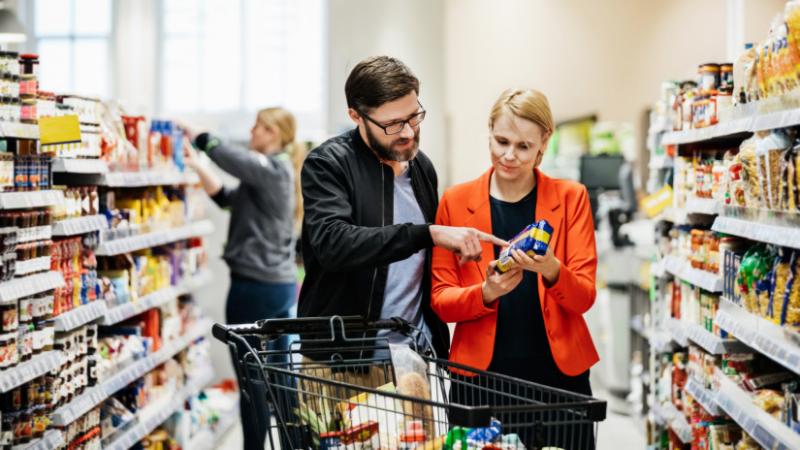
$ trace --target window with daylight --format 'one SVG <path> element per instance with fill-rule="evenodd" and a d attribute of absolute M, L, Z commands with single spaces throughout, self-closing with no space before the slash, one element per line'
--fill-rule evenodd
<path fill-rule="evenodd" d="M 265 107 L 278 105 L 288 108 L 307 123 L 321 120 L 323 115 L 324 0 L 162 0 L 160 51 L 160 111 L 170 113 L 191 112 L 212 113 L 252 111 Z"/>
<path fill-rule="evenodd" d="M 29 27 L 32 31 L 33 45 L 27 47 L 40 55 L 39 76 L 40 89 L 60 93 L 73 93 L 110 98 L 112 91 L 112 65 L 111 61 L 113 0 L 34 0 L 28 9 Z"/>

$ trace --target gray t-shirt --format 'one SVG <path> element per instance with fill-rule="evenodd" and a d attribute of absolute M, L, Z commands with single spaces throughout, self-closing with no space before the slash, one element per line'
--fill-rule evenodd
<path fill-rule="evenodd" d="M 431 333 L 424 321 L 421 302 L 422 294 L 421 287 L 425 265 L 425 250 L 423 249 L 407 258 L 389 265 L 383 306 L 381 312 L 381 318 L 401 317 L 422 330 L 430 338 Z M 402 174 L 395 177 L 394 186 L 393 214 L 394 224 L 410 223 L 415 224 L 427 224 L 414 194 L 408 169 Z M 403 336 L 395 333 L 381 332 L 378 336 L 387 336 L 390 343 L 410 343 Z"/>

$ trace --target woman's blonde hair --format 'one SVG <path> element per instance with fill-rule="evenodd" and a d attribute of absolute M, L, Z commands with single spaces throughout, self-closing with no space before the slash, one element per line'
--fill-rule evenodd
<path fill-rule="evenodd" d="M 294 115 L 286 109 L 279 107 L 271 107 L 260 110 L 257 115 L 257 120 L 266 126 L 277 131 L 280 139 L 280 145 L 285 148 L 291 159 L 294 168 L 295 190 L 295 209 L 294 213 L 295 225 L 295 233 L 298 235 L 302 225 L 303 211 L 303 205 L 300 174 L 307 150 L 306 145 L 296 142 L 296 121 Z"/>
<path fill-rule="evenodd" d="M 545 137 L 549 137 L 552 133 L 554 129 L 554 124 L 550 107 L 547 97 L 539 91 L 532 89 L 508 89 L 502 93 L 493 106 L 490 115 L 488 123 L 490 130 L 503 113 L 507 111 L 520 118 L 528 120 L 535 123 L 541 127 Z"/>

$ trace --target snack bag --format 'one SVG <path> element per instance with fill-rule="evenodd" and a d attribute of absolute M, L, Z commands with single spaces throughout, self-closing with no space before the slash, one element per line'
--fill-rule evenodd
<path fill-rule="evenodd" d="M 553 231 L 553 229 L 547 221 L 543 219 L 535 223 L 528 226 L 520 233 L 511 240 L 510 245 L 501 252 L 497 260 L 496 271 L 505 273 L 516 265 L 511 254 L 511 250 L 519 250 L 524 252 L 530 256 L 539 255 L 544 255 L 547 251 Z"/>

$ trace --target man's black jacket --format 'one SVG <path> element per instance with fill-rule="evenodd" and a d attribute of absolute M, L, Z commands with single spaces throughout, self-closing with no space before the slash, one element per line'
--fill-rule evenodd
<path fill-rule="evenodd" d="M 449 332 L 447 327 L 430 308 L 431 264 L 432 239 L 427 225 L 393 224 L 394 173 L 389 166 L 381 163 L 374 153 L 367 147 L 357 128 L 325 142 L 309 154 L 302 169 L 302 189 L 304 200 L 304 219 L 302 235 L 302 246 L 306 275 L 299 297 L 298 317 L 341 316 L 362 316 L 368 319 L 378 319 L 382 308 L 389 264 L 405 259 L 422 249 L 426 249 L 426 264 L 421 287 L 424 318 L 433 335 L 433 344 L 439 358 L 448 358 Z M 433 224 L 438 204 L 437 177 L 429 158 L 421 152 L 409 164 L 409 172 L 414 193 L 426 221 Z"/>

